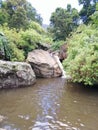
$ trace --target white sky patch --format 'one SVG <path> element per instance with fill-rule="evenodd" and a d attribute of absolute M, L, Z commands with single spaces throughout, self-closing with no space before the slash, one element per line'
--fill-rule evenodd
<path fill-rule="evenodd" d="M 57 7 L 59 7 L 66 8 L 67 4 L 71 4 L 72 8 L 76 8 L 76 9 L 80 10 L 80 8 L 78 4 L 78 0 L 28 0 L 37 11 L 37 13 L 39 13 L 43 19 L 43 23 L 45 24 L 49 24 L 50 16 L 51 18 L 51 13 L 54 12 Z"/>

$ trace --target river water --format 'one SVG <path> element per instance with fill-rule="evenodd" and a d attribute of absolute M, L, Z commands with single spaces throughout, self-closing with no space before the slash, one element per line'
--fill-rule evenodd
<path fill-rule="evenodd" d="M 65 79 L 58 78 L 56 78 L 51 79 L 38 79 L 36 84 L 30 87 L 24 88 L 1 90 L 0 93 L 0 115 L 4 116 L 6 118 L 1 122 L 0 123 L 0 128 L 3 128 L 7 130 L 98 130 L 98 89 L 96 88 L 93 89 L 89 87 L 79 86 L 81 85 L 71 84 L 67 83 Z"/>

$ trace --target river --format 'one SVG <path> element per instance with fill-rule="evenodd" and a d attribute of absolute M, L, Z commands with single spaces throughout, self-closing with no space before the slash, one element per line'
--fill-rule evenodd
<path fill-rule="evenodd" d="M 1 90 L 0 93 L 0 115 L 4 116 L 5 118 L 0 124 L 0 128 L 3 128 L 7 130 L 98 130 L 98 89 L 96 88 L 85 87 L 81 85 L 71 84 L 67 83 L 65 79 L 59 78 L 55 78 L 51 79 L 37 79 L 37 83 L 33 86 L 29 87 L 14 89 Z"/>

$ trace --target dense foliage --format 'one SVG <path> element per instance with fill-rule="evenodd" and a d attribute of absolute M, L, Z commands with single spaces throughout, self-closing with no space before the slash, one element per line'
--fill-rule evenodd
<path fill-rule="evenodd" d="M 98 0 L 78 0 L 80 5 L 84 5 L 83 6 L 80 12 L 79 13 L 80 16 L 83 21 L 83 23 L 84 23 L 88 24 L 90 20 L 90 17 L 89 16 L 93 14 L 96 10 L 96 4 L 98 1 Z"/>
<path fill-rule="evenodd" d="M 30 26 L 31 27 L 26 30 L 25 31 L 21 30 L 17 32 L 17 29 L 13 28 L 14 29 L 10 29 L 6 24 L 2 26 L 0 26 L 0 32 L 3 32 L 5 36 L 2 38 L 6 39 L 6 43 L 5 43 L 8 56 L 10 55 L 10 60 L 15 61 L 24 61 L 27 56 L 28 52 L 34 50 L 32 49 L 38 48 L 38 43 L 42 43 L 40 44 L 46 43 L 50 44 L 52 40 L 51 39 L 51 38 L 47 36 L 47 34 L 43 29 L 38 23 L 32 22 Z M 3 46 L 2 39 L 0 38 L 1 39 L 0 41 L 2 48 Z"/>
<path fill-rule="evenodd" d="M 49 30 L 51 33 L 53 37 L 54 42 L 55 41 L 62 40 L 66 40 L 66 39 L 71 33 L 72 32 L 76 29 L 81 22 L 82 21 L 83 23 L 88 24 L 92 21 L 91 17 L 90 17 L 96 10 L 96 4 L 98 1 L 98 0 L 78 0 L 79 4 L 82 5 L 82 8 L 79 13 L 75 8 L 72 8 L 70 4 L 67 5 L 67 9 L 62 9 L 64 8 L 59 7 L 55 10 L 56 11 L 52 13 L 50 19 L 50 26 Z M 81 21 L 80 20 L 81 18 Z"/>
<path fill-rule="evenodd" d="M 50 21 L 51 22 L 49 30 L 50 30 L 50 31 L 53 35 L 53 37 L 54 41 L 61 40 L 66 40 L 66 36 L 67 38 L 68 36 L 78 25 L 79 16 L 78 12 L 75 8 L 71 8 L 71 5 L 67 5 L 67 9 L 59 8 L 56 9 L 55 12 L 53 12 L 51 16 Z"/>
<path fill-rule="evenodd" d="M 9 60 L 10 60 L 10 56 L 9 47 L 9 43 L 8 43 L 6 38 L 2 32 L 0 32 L 0 59 Z"/>
<path fill-rule="evenodd" d="M 31 21 L 35 21 L 41 24 L 42 24 L 42 19 L 40 15 L 38 14 L 37 13 L 36 9 L 33 7 L 32 6 L 30 3 L 25 0 L 3 0 L 5 1 L 1 1 L 0 10 L 0 24 L 3 25 L 4 23 L 8 23 L 8 26 L 11 28 L 16 28 L 18 30 L 22 28 L 25 29 L 27 29 L 29 24 Z"/>
<path fill-rule="evenodd" d="M 2 38 L 6 39 L 6 43 L 4 41 L 4 44 L 6 44 L 6 50 L 7 50 L 10 56 L 10 60 L 17 61 L 23 61 L 25 57 L 24 58 L 24 54 L 23 50 L 20 50 L 17 46 L 17 45 L 20 40 L 19 41 L 20 37 L 19 33 L 17 33 L 16 29 L 9 29 L 9 26 L 8 28 L 5 24 L 5 26 L 0 26 L 0 32 L 3 32 L 4 33 L 4 37 Z M 1 42 L 3 42 L 2 40 Z"/>
<path fill-rule="evenodd" d="M 68 41 L 68 55 L 67 59 L 63 62 L 64 67 L 68 74 L 72 77 L 72 81 L 77 82 L 83 82 L 81 83 L 92 85 L 98 83 L 98 29 L 95 28 L 90 25 L 89 26 L 81 25 Z"/>
<path fill-rule="evenodd" d="M 32 51 L 33 49 L 38 48 L 38 45 L 41 44 L 48 43 L 48 44 L 52 42 L 50 35 L 41 27 L 42 21 L 42 19 L 40 15 L 39 14 L 38 15 L 36 10 L 28 1 L 24 0 L 14 0 L 16 1 L 10 0 L 6 0 L 2 1 L 2 0 L 0 2 L 0 30 L 1 34 L 3 32 L 4 34 L 3 36 L 1 35 L 0 40 L 0 53 L 2 53 L 2 55 L 1 59 L 9 60 L 14 61 L 23 61 L 26 59 L 28 52 Z"/>
<path fill-rule="evenodd" d="M 55 51 L 60 50 L 60 48 L 64 43 L 64 41 L 59 40 L 61 41 L 56 41 L 52 43 L 51 48 L 54 52 Z"/>
<path fill-rule="evenodd" d="M 90 16 L 91 21 L 90 21 L 92 25 L 94 25 L 97 29 L 98 27 L 98 2 L 96 5 L 96 10 L 93 15 Z"/>

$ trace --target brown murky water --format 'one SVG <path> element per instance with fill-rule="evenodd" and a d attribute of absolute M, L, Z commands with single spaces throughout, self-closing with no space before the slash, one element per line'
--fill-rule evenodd
<path fill-rule="evenodd" d="M 6 118 L 0 123 L 0 128 L 4 128 L 7 130 L 98 130 L 98 89 L 94 89 L 77 85 L 70 84 L 66 83 L 66 80 L 59 78 L 55 79 L 38 79 L 36 84 L 33 87 L 15 89 L 3 90 L 0 91 L 0 115 L 2 115 Z"/>

